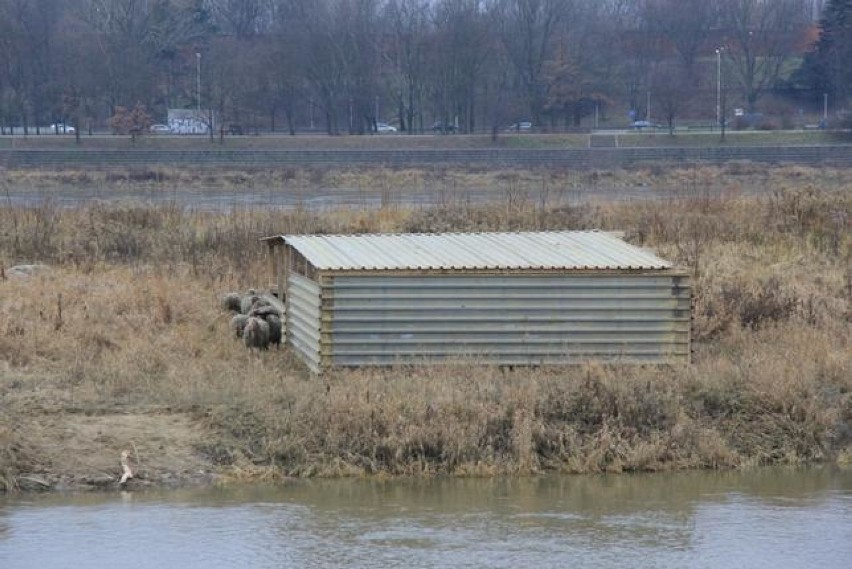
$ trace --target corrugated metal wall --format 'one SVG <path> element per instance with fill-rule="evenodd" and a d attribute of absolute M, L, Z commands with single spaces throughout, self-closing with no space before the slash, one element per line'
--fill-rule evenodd
<path fill-rule="evenodd" d="M 300 355 L 313 372 L 320 373 L 320 289 L 319 284 L 301 275 L 291 274 L 288 280 L 288 292 L 286 296 L 286 330 L 287 340 Z"/>
<path fill-rule="evenodd" d="M 321 366 L 416 363 L 431 359 L 470 357 L 482 362 L 505 364 L 557 364 L 591 360 L 688 363 L 690 354 L 691 294 L 688 277 L 664 273 L 636 273 L 525 275 L 494 274 L 478 276 L 435 275 L 411 276 L 388 275 L 350 276 L 329 276 L 322 283 Z M 303 300 L 298 288 L 288 302 L 310 304 L 298 312 L 315 314 L 315 293 Z M 290 279 L 304 289 L 304 279 Z"/>

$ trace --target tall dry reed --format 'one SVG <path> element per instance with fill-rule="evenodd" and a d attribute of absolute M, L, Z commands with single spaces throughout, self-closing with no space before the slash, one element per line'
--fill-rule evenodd
<path fill-rule="evenodd" d="M 6 266 L 23 261 L 46 263 L 51 270 L 27 279 L 0 279 L 0 486 L 10 486 L 21 473 L 51 470 L 38 448 L 57 433 L 19 428 L 44 413 L 178 412 L 188 414 L 212 434 L 195 450 L 236 476 L 391 474 L 468 474 L 648 470 L 837 460 L 849 454 L 852 395 L 850 194 L 802 188 L 759 197 L 693 195 L 678 201 L 548 207 L 535 201 L 510 199 L 480 206 L 452 201 L 433 209 L 385 208 L 379 211 L 285 212 L 234 210 L 220 215 L 168 207 L 93 205 L 69 210 L 47 203 L 35 208 L 0 208 L 0 256 Z M 689 367 L 587 365 L 506 370 L 469 361 L 437 366 L 336 370 L 313 378 L 289 350 L 250 354 L 233 339 L 216 301 L 219 292 L 267 284 L 266 252 L 256 239 L 273 233 L 506 229 L 600 228 L 625 230 L 629 239 L 695 271 L 695 364 Z"/>

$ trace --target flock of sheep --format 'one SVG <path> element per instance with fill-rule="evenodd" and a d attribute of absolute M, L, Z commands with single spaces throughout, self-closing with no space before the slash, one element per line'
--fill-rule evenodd
<path fill-rule="evenodd" d="M 253 289 L 249 289 L 245 295 L 233 292 L 225 294 L 221 300 L 223 309 L 235 313 L 230 322 L 230 327 L 238 338 L 241 337 L 247 348 L 268 349 L 271 343 L 279 347 L 282 339 L 282 312 L 275 304 L 279 304 L 275 298 L 264 295 L 260 295 Z"/>

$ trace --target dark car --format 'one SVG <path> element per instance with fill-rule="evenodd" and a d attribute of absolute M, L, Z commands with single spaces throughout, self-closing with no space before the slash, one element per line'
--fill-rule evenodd
<path fill-rule="evenodd" d="M 508 126 L 505 130 L 508 132 L 528 132 L 532 130 L 532 123 L 529 121 L 521 121 Z"/>
<path fill-rule="evenodd" d="M 637 120 L 632 123 L 632 127 L 637 130 L 641 130 L 646 128 L 653 129 L 658 129 L 663 128 L 663 125 L 645 120 Z"/>
<path fill-rule="evenodd" d="M 442 121 L 437 121 L 433 124 L 432 129 L 434 132 L 447 133 L 455 133 L 457 129 L 455 125 L 451 123 Z"/>

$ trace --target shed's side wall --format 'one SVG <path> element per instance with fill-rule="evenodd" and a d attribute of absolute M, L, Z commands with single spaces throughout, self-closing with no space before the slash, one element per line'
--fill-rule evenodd
<path fill-rule="evenodd" d="M 596 275 L 502 275 L 472 276 L 434 275 L 412 276 L 335 276 L 328 279 L 322 289 L 324 325 L 322 343 L 323 364 L 342 365 L 389 364 L 472 357 L 481 362 L 504 364 L 561 364 L 589 360 L 688 363 L 690 355 L 691 293 L 687 277 L 664 274 L 615 273 Z"/>
<path fill-rule="evenodd" d="M 312 371 L 319 374 L 320 368 L 320 286 L 315 282 L 298 274 L 289 274 L 287 286 L 286 321 L 288 341 L 302 358 Z"/>

